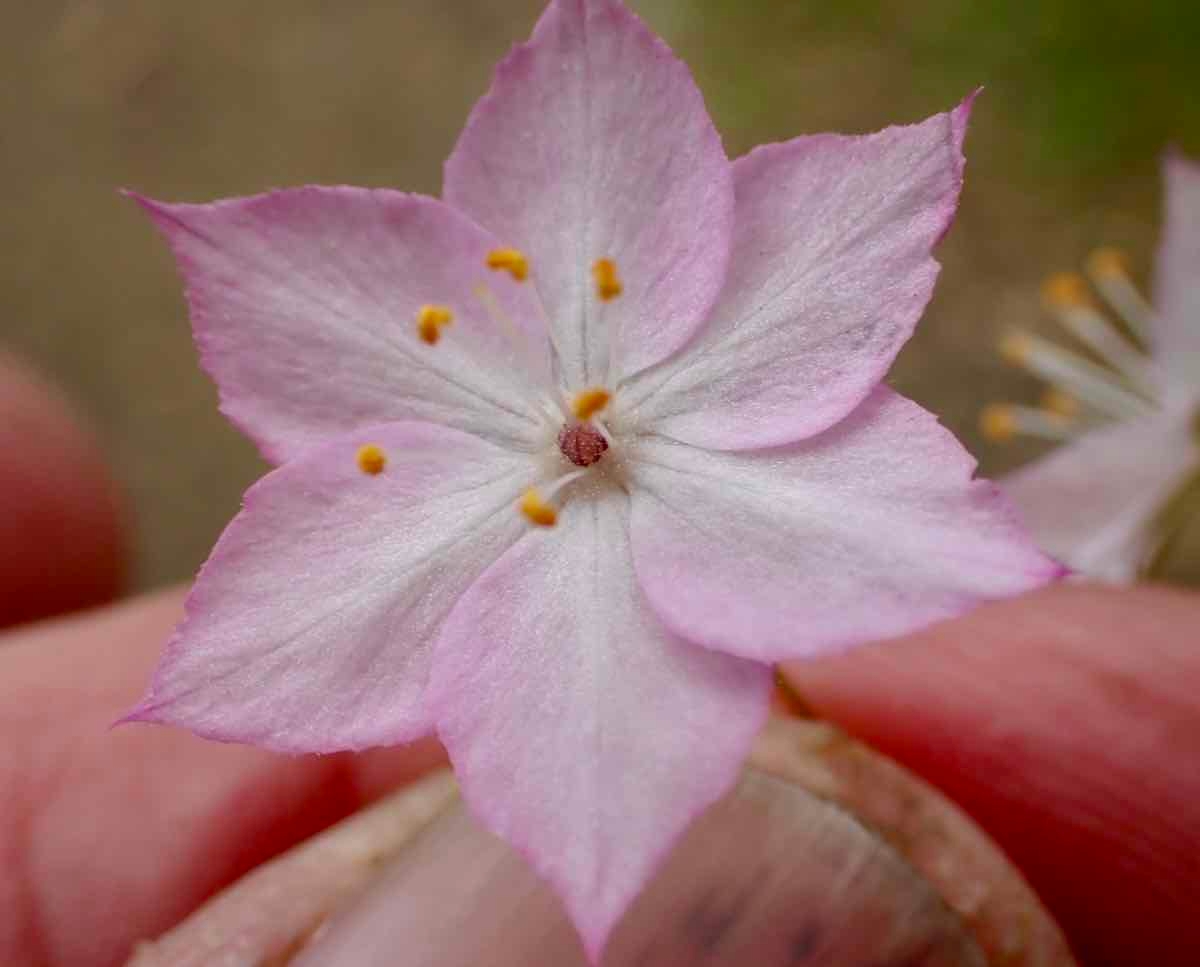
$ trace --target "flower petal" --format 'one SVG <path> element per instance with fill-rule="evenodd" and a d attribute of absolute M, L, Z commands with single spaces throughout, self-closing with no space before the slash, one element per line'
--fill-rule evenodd
<path fill-rule="evenodd" d="M 1155 418 L 1103 427 L 1063 446 L 1003 479 L 1002 486 L 1018 507 L 1036 540 L 1049 552 L 1087 576 L 1118 582 L 1133 581 L 1145 554 L 1151 549 L 1147 525 L 1187 471 L 1200 463 L 1200 454 L 1183 421 L 1166 418 Z"/>
<path fill-rule="evenodd" d="M 705 650 L 671 636 L 649 611 L 633 577 L 628 535 L 628 498 L 616 491 L 569 500 L 556 529 L 530 533 L 496 562 L 462 598 L 448 620 L 437 645 L 430 695 L 440 731 L 470 807 L 487 826 L 520 849 L 562 896 L 592 958 L 597 959 L 610 930 L 689 821 L 730 787 L 769 707 L 770 669 Z"/>
<path fill-rule="evenodd" d="M 618 400 L 631 419 L 698 446 L 722 449 L 747 449 L 784 444 L 816 434 L 843 418 L 879 383 L 913 330 L 931 295 L 939 267 L 930 253 L 953 219 L 963 178 L 962 145 L 973 96 L 954 110 L 917 124 L 859 137 L 821 135 L 759 148 L 735 163 L 736 231 L 727 281 L 706 328 L 679 356 L 635 379 Z"/>
<path fill-rule="evenodd" d="M 1062 569 L 1041 555 L 1024 536 L 1006 502 L 989 482 L 971 480 L 975 462 L 931 414 L 882 386 L 846 420 L 820 436 L 784 449 L 746 453 L 713 452 L 664 440 L 644 442 L 630 458 L 634 494 L 631 526 L 638 579 L 653 607 L 673 631 L 711 647 L 764 662 L 806 657 L 906 632 L 962 612 L 982 599 L 1014 595 L 1058 577 Z"/>
<path fill-rule="evenodd" d="M 478 103 L 445 169 L 445 198 L 531 258 L 531 273 L 549 317 L 566 385 L 575 388 L 609 380 L 609 333 L 615 333 L 613 380 L 661 360 L 685 342 L 702 322 L 720 287 L 728 257 L 733 215 L 732 171 L 687 67 L 617 0 L 553 0 L 528 43 L 515 49 L 498 70 L 490 93 Z M 609 303 L 598 300 L 591 269 L 599 258 L 615 261 L 624 293 Z"/>
<path fill-rule="evenodd" d="M 533 462 L 456 430 L 424 423 L 394 423 L 344 436 L 269 474 L 246 494 L 245 508 L 223 534 L 187 601 L 186 618 L 168 645 L 145 700 L 128 718 L 180 725 L 208 738 L 252 743 L 290 752 L 327 752 L 408 741 L 433 730 L 424 699 L 433 641 L 442 621 L 464 589 L 526 529 L 515 502 L 534 477 Z M 368 442 L 381 448 L 387 459 L 382 471 L 372 475 L 358 469 L 358 448 Z"/>
<path fill-rule="evenodd" d="M 1157 327 L 1152 333 L 1156 358 L 1182 378 L 1187 386 L 1195 388 L 1200 377 L 1200 165 L 1172 153 L 1164 162 L 1165 211 L 1163 233 L 1156 266 Z"/>
<path fill-rule="evenodd" d="M 204 205 L 168 204 L 137 198 L 169 241 L 186 282 L 192 320 L 203 363 L 220 389 L 222 410 L 277 463 L 291 458 L 311 445 L 365 426 L 411 417 L 451 425 L 499 441 L 524 442 L 541 427 L 529 380 L 518 380 L 516 367 L 528 358 L 527 370 L 548 384 L 548 347 L 533 294 L 510 280 L 488 279 L 484 261 L 495 240 L 465 217 L 436 200 L 384 190 L 308 187 Z M 416 317 L 425 304 L 449 306 L 455 320 L 436 347 L 420 341 Z M 472 288 L 487 280 L 520 331 L 520 350 L 493 319 Z"/>

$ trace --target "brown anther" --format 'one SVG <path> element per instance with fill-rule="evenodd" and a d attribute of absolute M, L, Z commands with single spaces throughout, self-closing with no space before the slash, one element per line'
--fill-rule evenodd
<path fill-rule="evenodd" d="M 581 467 L 588 467 L 599 461 L 608 448 L 608 442 L 595 426 L 587 423 L 573 423 L 564 426 L 559 435 L 558 441 L 561 452 L 572 464 Z"/>

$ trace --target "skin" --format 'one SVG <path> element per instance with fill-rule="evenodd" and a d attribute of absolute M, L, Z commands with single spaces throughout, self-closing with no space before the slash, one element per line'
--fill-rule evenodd
<path fill-rule="evenodd" d="M 7 443 L 0 481 L 0 506 L 22 508 L 19 520 L 0 523 L 6 592 L 2 624 L 44 618 L 0 635 L 0 963 L 59 967 L 119 964 L 137 940 L 160 933 L 225 884 L 274 854 L 442 761 L 434 743 L 361 755 L 286 758 L 248 748 L 215 744 L 163 727 L 107 728 L 139 696 L 163 641 L 180 614 L 181 591 L 171 590 L 67 615 L 118 594 L 121 522 L 112 490 L 94 447 L 46 386 L 5 361 L 0 369 L 0 423 Z M 1184 964 L 1200 944 L 1195 884 L 1200 878 L 1200 608 L 1198 596 L 1154 587 L 1117 591 L 1075 585 L 996 604 L 909 638 L 786 670 L 816 711 L 871 742 L 938 786 L 972 814 L 1013 858 L 1058 918 L 1084 964 Z M 72 468 L 58 486 L 29 487 L 48 466 Z M 67 544 L 26 539 L 48 527 L 66 527 Z M 64 568 L 69 555 L 72 581 L 50 580 Z"/>

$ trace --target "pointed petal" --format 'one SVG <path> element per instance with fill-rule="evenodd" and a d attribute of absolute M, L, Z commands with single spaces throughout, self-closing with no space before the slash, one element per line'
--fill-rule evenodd
<path fill-rule="evenodd" d="M 408 741 L 433 730 L 424 700 L 432 643 L 443 619 L 464 589 L 526 529 L 515 502 L 533 478 L 532 461 L 511 455 L 478 438 L 433 424 L 395 423 L 341 437 L 268 475 L 246 494 L 245 508 L 222 536 L 187 601 L 186 618 L 169 643 L 145 700 L 128 718 L 179 725 L 209 738 L 251 743 L 292 752 L 328 752 Z M 358 447 L 369 442 L 381 447 L 388 459 L 381 473 L 366 474 L 357 467 Z"/>
<path fill-rule="evenodd" d="M 553 0 L 528 43 L 515 49 L 498 70 L 490 93 L 478 103 L 445 169 L 445 197 L 505 241 L 530 255 L 531 271 L 552 326 L 567 386 L 575 388 L 608 380 L 609 332 L 617 333 L 613 354 L 617 376 L 657 362 L 682 345 L 702 322 L 721 285 L 728 256 L 733 214 L 732 174 L 722 146 L 686 66 L 617 0 Z M 594 261 L 606 258 L 616 262 L 624 292 L 612 302 L 599 302 L 592 274 Z"/>
<path fill-rule="evenodd" d="M 204 205 L 166 204 L 138 197 L 170 244 L 187 286 L 192 321 L 203 364 L 220 389 L 222 411 L 278 463 L 291 458 L 311 445 L 365 426 L 412 417 L 442 423 L 502 441 L 525 441 L 541 427 L 528 383 L 513 378 L 521 358 L 547 380 L 548 348 L 533 293 L 509 280 L 488 278 L 484 259 L 496 240 L 440 201 L 383 190 L 308 187 Z M 485 280 L 522 330 L 523 351 L 518 352 L 472 290 Z M 425 304 L 448 306 L 456 318 L 436 347 L 419 340 L 416 317 Z"/>
<path fill-rule="evenodd" d="M 930 253 L 953 219 L 963 178 L 962 144 L 973 97 L 954 110 L 917 124 L 859 137 L 820 135 L 760 148 L 735 163 L 736 231 L 728 278 L 706 329 L 678 357 L 634 380 L 623 395 L 629 418 L 694 445 L 722 449 L 744 449 L 779 445 L 812 436 L 844 417 L 879 383 L 913 330 L 931 295 L 939 267 Z"/>
<path fill-rule="evenodd" d="M 1088 577 L 1121 582 L 1133 580 L 1151 542 L 1146 526 L 1186 473 L 1200 462 L 1200 453 L 1182 421 L 1162 417 L 1103 427 L 1063 446 L 1002 480 L 1004 491 L 1013 499 L 1036 540 L 1047 551 Z"/>
<path fill-rule="evenodd" d="M 989 482 L 971 480 L 975 462 L 933 416 L 882 386 L 845 421 L 818 437 L 783 449 L 745 453 L 714 452 L 666 441 L 644 443 L 631 458 L 634 492 L 631 529 L 638 579 L 653 607 L 673 631 L 711 647 L 764 662 L 806 657 L 905 632 L 960 613 L 981 600 L 1018 594 L 1058 576 L 1062 569 L 1041 555 L 1025 537 L 1006 502 Z"/>
<path fill-rule="evenodd" d="M 1164 227 L 1156 268 L 1157 329 L 1152 333 L 1156 358 L 1182 378 L 1187 386 L 1195 388 L 1200 380 L 1200 165 L 1171 153 L 1164 162 Z"/>
<path fill-rule="evenodd" d="M 648 610 L 634 580 L 629 550 L 627 497 L 613 492 L 569 500 L 556 528 L 528 534 L 480 578 L 454 609 L 437 644 L 431 696 L 440 731 L 471 809 L 493 830 L 522 851 L 562 896 L 592 958 L 597 959 L 610 930 L 688 822 L 729 788 L 768 710 L 770 669 L 699 648 L 669 635 Z"/>

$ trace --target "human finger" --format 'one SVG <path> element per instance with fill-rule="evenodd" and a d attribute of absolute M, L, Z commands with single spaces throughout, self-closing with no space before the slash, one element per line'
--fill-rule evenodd
<path fill-rule="evenodd" d="M 1062 585 L 1020 600 L 998 603 L 906 639 L 872 646 L 833 659 L 788 667 L 789 678 L 815 709 L 908 766 L 966 808 L 1020 867 L 1064 927 L 1082 962 L 1089 964 L 1186 964 L 1200 947 L 1200 910 L 1194 888 L 1200 880 L 1200 597 L 1159 587 L 1122 590 Z"/>

